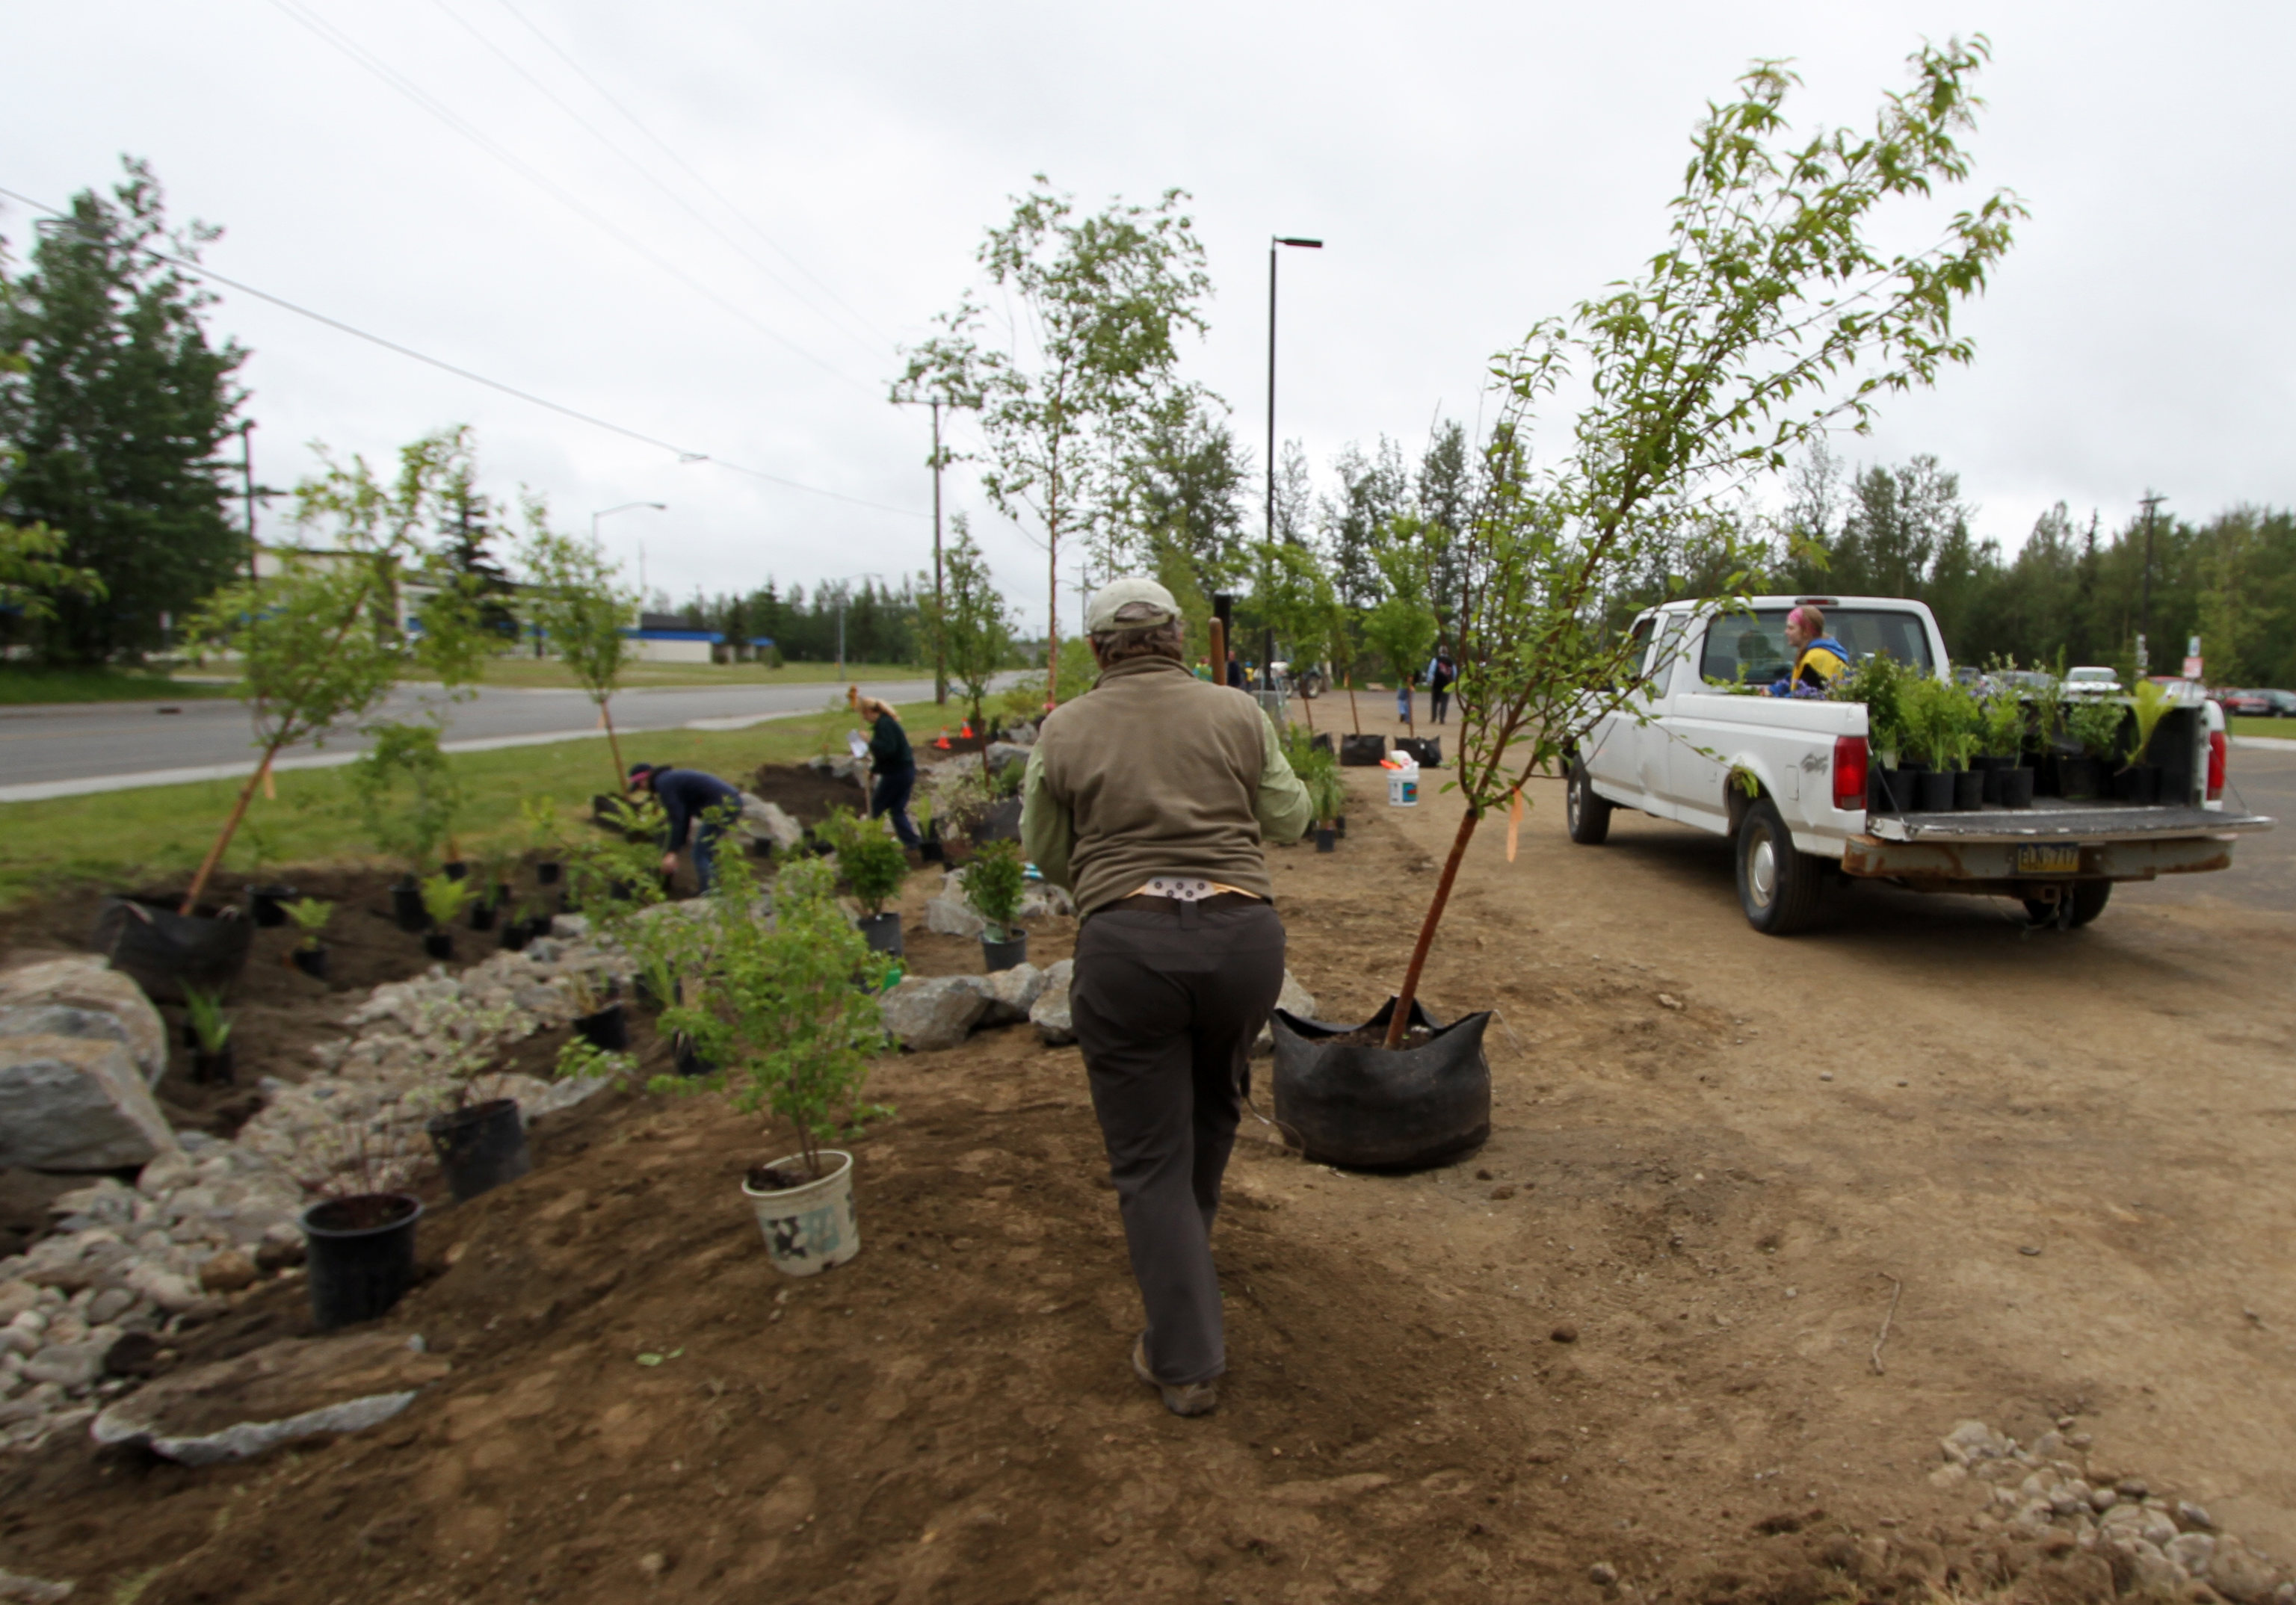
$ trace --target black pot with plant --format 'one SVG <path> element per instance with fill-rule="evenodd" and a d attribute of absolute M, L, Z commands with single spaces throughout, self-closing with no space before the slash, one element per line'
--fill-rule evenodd
<path fill-rule="evenodd" d="M 388 1313 L 412 1286 L 415 1278 L 415 1233 L 423 1206 L 414 1197 L 399 1192 L 369 1192 L 326 1200 L 305 1209 L 299 1222 L 308 1241 L 307 1277 L 316 1326 L 323 1332 L 375 1319 Z"/>
<path fill-rule="evenodd" d="M 232 1085 L 235 1079 L 232 1041 L 233 1022 L 223 1008 L 221 994 L 187 986 L 184 990 L 186 1011 L 186 1039 L 193 1052 L 193 1081 L 201 1085 Z"/>
<path fill-rule="evenodd" d="M 907 858 L 898 842 L 876 822 L 851 820 L 839 834 L 838 868 L 865 912 L 857 923 L 871 950 L 899 955 L 905 951 L 899 915 L 884 905 L 899 894 L 908 873 Z"/>
<path fill-rule="evenodd" d="M 1473 1013 L 1440 1026 L 1414 1000 L 1401 1045 L 1391 1050 L 1383 1045 L 1396 1007 L 1391 998 L 1371 1020 L 1353 1028 L 1305 1020 L 1279 1009 L 1273 1013 L 1275 1121 L 1315 1162 L 1373 1169 L 1410 1169 L 1435 1164 L 1484 1142 L 1490 1128 L 1490 1075 L 1481 1044 L 1489 1013 Z"/>
<path fill-rule="evenodd" d="M 1942 770 L 1923 770 L 1915 775 L 1919 807 L 1922 811 L 1941 813 L 1954 811 L 1956 799 L 1956 772 Z"/>
<path fill-rule="evenodd" d="M 516 1101 L 507 1098 L 496 1098 L 441 1112 L 426 1122 L 426 1133 L 449 1183 L 455 1203 L 464 1202 L 529 1173 L 530 1159 L 523 1121 Z"/>
<path fill-rule="evenodd" d="M 1982 805 L 1986 779 L 1982 773 L 1971 769 L 1953 771 L 1954 785 L 1954 807 L 1958 811 L 1974 811 Z"/>
<path fill-rule="evenodd" d="M 434 961 L 441 962 L 452 962 L 454 955 L 454 939 L 450 931 L 441 929 L 424 933 L 422 946 L 426 956 Z"/>
<path fill-rule="evenodd" d="M 594 1046 L 608 1052 L 621 1052 L 628 1049 L 629 1040 L 627 1010 L 622 1003 L 614 1001 L 576 1017 L 571 1023 L 577 1033 Z"/>
<path fill-rule="evenodd" d="M 180 1002 L 187 986 L 221 993 L 228 990 L 243 970 L 251 947 L 254 924 L 239 908 L 198 905 L 186 913 L 176 899 L 152 899 L 122 895 L 104 899 L 88 945 L 109 960 L 112 967 L 134 979 L 154 1003 Z"/>
<path fill-rule="evenodd" d="M 1017 923 L 1026 885 L 1025 865 L 1017 841 L 1000 839 L 982 843 L 972 863 L 964 871 L 963 882 L 968 903 L 985 922 L 981 938 L 985 967 L 991 972 L 1015 968 L 1027 958 L 1027 931 Z"/>
<path fill-rule="evenodd" d="M 413 874 L 407 874 L 391 885 L 390 891 L 394 921 L 400 929 L 409 933 L 421 933 L 429 928 L 430 917 L 424 909 L 422 885 Z"/>

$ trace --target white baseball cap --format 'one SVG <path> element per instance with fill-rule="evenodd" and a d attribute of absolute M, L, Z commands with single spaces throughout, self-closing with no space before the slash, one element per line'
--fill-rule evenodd
<path fill-rule="evenodd" d="M 1179 617 L 1179 607 L 1168 589 L 1153 579 L 1135 577 L 1113 580 L 1094 593 L 1086 607 L 1086 632 L 1095 635 L 1172 621 Z M 1118 613 L 1128 607 L 1143 607 L 1155 609 L 1158 617 L 1137 616 L 1119 622 Z"/>

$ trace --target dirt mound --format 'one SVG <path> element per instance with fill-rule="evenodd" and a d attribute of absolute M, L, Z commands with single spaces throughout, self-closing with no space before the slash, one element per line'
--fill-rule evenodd
<path fill-rule="evenodd" d="M 802 826 L 821 824 L 833 807 L 857 812 L 866 807 L 866 794 L 855 781 L 840 779 L 803 765 L 766 765 L 754 771 L 747 788 L 762 800 L 777 804 Z"/>

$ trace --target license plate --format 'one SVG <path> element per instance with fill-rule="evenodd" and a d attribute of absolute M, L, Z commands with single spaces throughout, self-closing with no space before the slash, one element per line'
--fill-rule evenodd
<path fill-rule="evenodd" d="M 2074 873 L 2079 872 L 2080 849 L 2077 843 L 2020 846 L 2016 850 L 2015 866 L 2017 872 L 2024 874 Z"/>

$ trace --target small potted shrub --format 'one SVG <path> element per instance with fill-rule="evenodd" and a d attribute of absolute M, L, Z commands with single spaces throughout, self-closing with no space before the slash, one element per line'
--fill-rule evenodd
<path fill-rule="evenodd" d="M 839 868 L 848 884 L 866 912 L 857 925 L 871 949 L 897 955 L 905 952 L 899 912 L 885 910 L 885 904 L 899 895 L 909 870 L 906 856 L 898 841 L 883 830 L 865 823 L 844 839 L 837 854 Z"/>
<path fill-rule="evenodd" d="M 518 1029 L 521 1018 L 513 1009 L 479 1010 L 460 1003 L 445 1003 L 425 1009 L 422 1022 L 424 1039 L 444 1050 L 434 1054 L 431 1072 L 441 1078 L 430 1095 L 439 1110 L 425 1122 L 425 1131 L 457 1204 L 527 1175 L 530 1166 L 523 1121 L 516 1101 L 504 1094 L 496 1066 L 504 1047 Z"/>
<path fill-rule="evenodd" d="M 504 880 L 504 862 L 498 853 L 489 853 L 480 856 L 472 880 L 473 892 L 469 909 L 469 925 L 473 931 L 483 932 L 494 929 L 498 917 L 506 913 L 511 897 L 511 888 Z"/>
<path fill-rule="evenodd" d="M 1983 775 L 1983 800 L 2014 808 L 2029 808 L 2034 794 L 2034 772 L 2020 763 L 2026 733 L 2026 711 L 2021 699 L 2013 686 L 2001 684 L 1989 692 L 1980 705 L 1978 764 Z"/>
<path fill-rule="evenodd" d="M 2107 768 L 2119 756 L 2127 709 L 2117 699 L 2097 698 L 2070 703 L 2066 716 L 2067 733 L 2079 749 L 2079 756 L 2062 757 L 2058 765 L 2061 794 L 2068 800 L 2096 800 L 2105 794 Z"/>
<path fill-rule="evenodd" d="M 971 864 L 964 872 L 963 881 L 968 903 L 987 924 L 981 937 L 985 968 L 991 972 L 1015 968 L 1027 960 L 1027 931 L 1017 923 L 1025 890 L 1025 867 L 1018 842 L 996 839 L 981 844 Z"/>
<path fill-rule="evenodd" d="M 665 1025 L 694 1045 L 702 1076 L 655 1078 L 654 1091 L 686 1092 L 723 1085 L 742 1114 L 765 1113 L 789 1128 L 797 1150 L 750 1168 L 742 1185 L 776 1268 L 793 1276 L 811 1275 L 850 1259 L 859 1249 L 851 1153 L 824 1146 L 841 1131 L 857 1132 L 866 1119 L 889 1112 L 859 1102 L 872 1058 L 887 1047 L 877 992 L 892 961 L 872 950 L 836 904 L 831 868 L 816 861 L 795 864 L 777 880 L 773 919 L 759 920 L 748 861 L 729 854 L 698 923 L 696 984 L 663 1017 Z M 652 940 L 657 920 L 638 938 Z"/>
<path fill-rule="evenodd" d="M 555 884 L 560 880 L 564 839 L 563 824 L 554 800 L 538 796 L 521 799 L 520 810 L 530 852 L 535 856 L 533 864 L 537 883 L 545 886 Z"/>
<path fill-rule="evenodd" d="M 2175 704 L 2171 694 L 2150 679 L 2143 679 L 2136 684 L 2129 708 L 2134 724 L 2134 738 L 2124 763 L 2112 777 L 2113 794 L 2117 799 L 2147 805 L 2165 799 L 2160 794 L 2167 775 L 2160 766 L 2145 762 L 2151 741 L 2161 722 Z"/>
<path fill-rule="evenodd" d="M 308 1242 L 308 1283 L 316 1325 L 324 1331 L 378 1318 L 390 1309 L 414 1282 L 415 1232 L 423 1207 L 406 1188 L 415 1166 L 407 1139 L 408 1117 L 389 1103 L 371 1113 L 350 1100 L 337 1100 L 343 1106 L 333 1126 L 318 1132 L 304 1151 L 312 1166 L 299 1180 L 305 1191 L 316 1199 L 299 1219 Z"/>
<path fill-rule="evenodd" d="M 185 985 L 184 990 L 189 1030 L 193 1047 L 193 1081 L 198 1085 L 231 1085 L 235 1079 L 231 1035 L 234 1024 L 224 1010 L 221 994 Z"/>
<path fill-rule="evenodd" d="M 578 1035 L 600 1049 L 611 1052 L 625 1052 L 629 1045 L 627 1010 L 619 1001 L 602 995 L 591 976 L 578 972 L 570 977 L 571 1000 L 576 1013 L 571 1024 Z"/>
<path fill-rule="evenodd" d="M 283 905 L 298 897 L 298 888 L 288 883 L 265 883 L 261 878 L 273 845 L 272 832 L 254 823 L 243 823 L 240 831 L 250 846 L 249 883 L 245 891 L 250 914 L 258 929 L 277 929 L 288 922 Z"/>
<path fill-rule="evenodd" d="M 1335 768 L 1320 768 L 1306 778 L 1305 784 L 1316 817 L 1316 850 L 1320 853 L 1334 852 L 1338 831 L 1338 823 L 1346 800 L 1346 790 Z"/>
<path fill-rule="evenodd" d="M 471 901 L 472 887 L 467 879 L 452 877 L 443 872 L 425 878 L 421 883 L 422 905 L 431 928 L 422 938 L 425 954 L 435 961 L 448 962 L 454 958 L 453 935 L 449 928 Z"/>
<path fill-rule="evenodd" d="M 945 864 L 947 860 L 946 848 L 941 839 L 939 822 L 930 793 L 917 793 L 911 815 L 920 836 L 918 849 L 922 861 L 928 864 Z"/>
<path fill-rule="evenodd" d="M 294 967 L 307 975 L 324 982 L 327 978 L 328 949 L 320 936 L 331 919 L 333 904 L 323 899 L 306 897 L 284 905 L 285 913 L 297 927 L 302 938 L 288 957 Z"/>
<path fill-rule="evenodd" d="M 1921 807 L 1916 767 L 1910 766 L 1912 745 L 1904 701 L 1915 680 L 1890 654 L 1874 651 L 1857 661 L 1851 670 L 1840 676 L 1829 692 L 1830 699 L 1864 704 L 1866 713 L 1869 760 L 1869 807 L 1902 814 Z"/>

